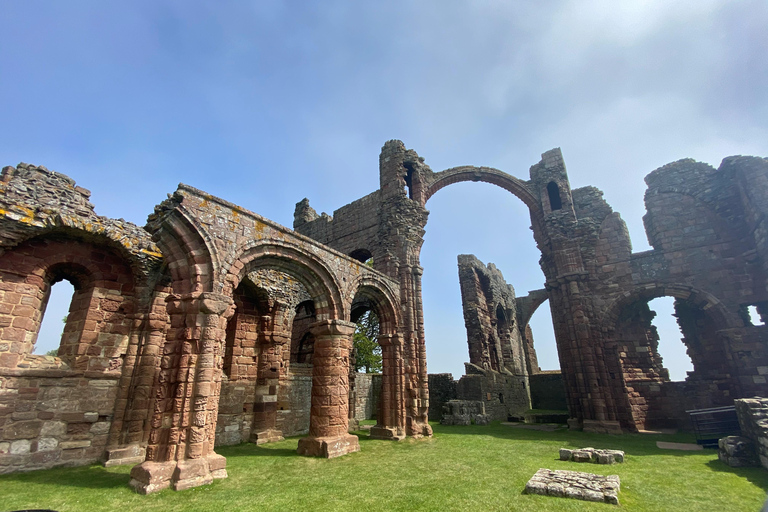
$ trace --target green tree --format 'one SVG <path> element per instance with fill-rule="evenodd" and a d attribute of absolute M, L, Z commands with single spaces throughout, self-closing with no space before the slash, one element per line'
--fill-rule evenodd
<path fill-rule="evenodd" d="M 355 356 L 355 372 L 365 371 L 365 373 L 380 373 L 382 370 L 382 359 L 381 348 L 378 343 L 377 338 L 379 334 L 379 322 L 378 318 L 374 312 L 369 310 L 358 320 L 355 331 L 354 337 L 353 348 Z"/>

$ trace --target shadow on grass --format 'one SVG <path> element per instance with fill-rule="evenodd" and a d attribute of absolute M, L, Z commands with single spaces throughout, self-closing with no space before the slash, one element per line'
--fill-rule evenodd
<path fill-rule="evenodd" d="M 717 472 L 730 473 L 746 479 L 755 485 L 768 492 L 768 471 L 760 467 L 731 467 L 724 463 L 718 459 L 705 463 L 711 470 Z"/>
<path fill-rule="evenodd" d="M 125 472 L 117 472 L 111 471 L 99 465 L 69 468 L 61 467 L 31 472 L 2 475 L 2 482 L 16 482 L 24 484 L 34 484 L 47 485 L 52 484 L 66 486 L 97 489 L 126 489 L 130 476 Z"/>
<path fill-rule="evenodd" d="M 249 443 L 243 443 L 238 445 L 215 448 L 217 453 L 227 458 L 234 457 L 257 457 L 261 456 L 272 457 L 300 457 L 295 446 L 291 448 L 285 447 L 266 447 Z"/>
<path fill-rule="evenodd" d="M 704 454 L 716 456 L 716 450 L 690 451 L 661 449 L 656 446 L 656 441 L 662 441 L 680 443 L 695 443 L 694 435 L 688 433 L 666 434 L 640 434 L 630 433 L 618 435 L 614 434 L 601 434 L 561 429 L 550 431 L 544 431 L 505 425 L 495 422 L 490 425 L 484 426 L 449 426 L 431 423 L 436 437 L 447 435 L 476 435 L 489 436 L 512 441 L 552 443 L 564 448 L 578 448 L 591 447 L 603 449 L 617 449 L 625 451 L 630 457 L 655 456 L 690 457 Z"/>

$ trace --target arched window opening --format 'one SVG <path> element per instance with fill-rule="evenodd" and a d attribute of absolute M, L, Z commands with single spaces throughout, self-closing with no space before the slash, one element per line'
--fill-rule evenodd
<path fill-rule="evenodd" d="M 358 249 L 349 254 L 349 256 L 367 265 L 372 266 L 373 260 L 372 255 L 370 251 L 366 249 Z M 370 265 L 368 264 L 370 260 Z"/>
<path fill-rule="evenodd" d="M 652 325 L 655 332 L 650 334 L 650 336 L 656 335 L 658 345 L 657 352 L 663 362 L 663 368 L 667 370 L 669 380 L 674 381 L 684 381 L 689 373 L 695 369 L 685 345 L 682 341 L 683 335 L 676 316 L 675 299 L 671 297 L 659 297 L 648 302 L 648 306 L 652 309 Z"/>
<path fill-rule="evenodd" d="M 55 356 L 57 355 L 66 326 L 75 289 L 72 283 L 64 279 L 51 286 L 47 302 L 41 310 L 42 317 L 33 353 L 35 354 Z"/>
<path fill-rule="evenodd" d="M 529 373 L 534 374 L 542 371 L 559 370 L 560 365 L 551 312 L 547 301 L 536 309 L 527 325 L 521 329 L 521 335 L 524 340 L 524 347 L 529 367 Z"/>
<path fill-rule="evenodd" d="M 554 181 L 548 182 L 547 189 L 551 211 L 561 210 L 562 206 L 561 198 L 558 185 Z"/>
<path fill-rule="evenodd" d="M 309 330 L 310 326 L 316 322 L 316 312 L 313 300 L 307 300 L 297 304 L 292 326 L 291 343 L 291 362 L 301 364 L 311 364 L 312 362 L 314 347 L 314 337 Z"/>
<path fill-rule="evenodd" d="M 496 325 L 498 336 L 499 334 L 500 339 L 507 335 L 508 328 L 505 311 L 500 303 L 496 309 Z"/>
<path fill-rule="evenodd" d="M 490 363 L 490 369 L 497 371 L 501 371 L 499 357 L 499 353 L 497 345 L 497 339 L 492 335 L 488 337 L 488 352 Z"/>
<path fill-rule="evenodd" d="M 404 177 L 405 185 L 405 190 L 409 199 L 413 199 L 413 186 L 412 182 L 413 178 L 414 170 L 413 164 L 409 162 L 405 162 L 404 166 L 406 169 L 406 173 Z"/>
<path fill-rule="evenodd" d="M 378 337 L 380 333 L 380 327 L 379 318 L 373 309 L 363 308 L 358 308 L 352 312 L 352 320 L 356 325 L 353 343 L 353 351 L 355 363 L 355 371 L 367 373 L 381 373 L 383 364 L 381 347 L 378 342 Z"/>

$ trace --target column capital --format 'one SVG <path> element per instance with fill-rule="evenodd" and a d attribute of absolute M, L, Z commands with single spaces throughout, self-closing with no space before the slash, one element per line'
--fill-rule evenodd
<path fill-rule="evenodd" d="M 201 293 L 179 294 L 171 294 L 166 297 L 166 302 L 170 304 L 175 302 L 175 308 L 180 309 L 181 307 L 188 308 L 195 304 L 203 314 L 215 314 L 230 317 L 234 312 L 233 306 L 234 302 L 232 298 L 228 296 L 220 294 L 207 292 Z"/>
<path fill-rule="evenodd" d="M 310 332 L 315 336 L 351 336 L 354 332 L 356 325 L 355 323 L 335 319 L 333 320 L 323 320 L 315 323 L 310 326 Z"/>
<path fill-rule="evenodd" d="M 378 342 L 381 347 L 394 346 L 400 346 L 402 343 L 402 337 L 398 334 L 382 334 L 377 337 Z"/>

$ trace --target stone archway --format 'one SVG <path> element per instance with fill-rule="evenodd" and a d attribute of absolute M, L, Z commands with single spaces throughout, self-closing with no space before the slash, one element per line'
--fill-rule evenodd
<path fill-rule="evenodd" d="M 623 427 L 630 430 L 685 426 L 687 419 L 682 411 L 686 409 L 713 407 L 730 404 L 740 391 L 729 377 L 734 371 L 729 361 L 727 345 L 730 331 L 739 323 L 713 294 L 686 285 L 654 284 L 640 287 L 622 294 L 607 307 L 603 316 L 604 333 L 603 342 L 615 400 L 624 403 L 627 416 L 619 418 Z M 665 296 L 675 298 L 675 314 L 683 336 L 682 340 L 694 369 L 684 381 L 671 381 L 658 349 L 659 337 L 656 328 L 651 322 L 655 314 L 650 310 L 649 300 Z"/>
<path fill-rule="evenodd" d="M 405 438 L 407 423 L 405 400 L 406 392 L 405 387 L 404 346 L 399 328 L 401 324 L 400 311 L 395 293 L 384 283 L 372 276 L 363 277 L 356 283 L 357 289 L 350 309 L 351 313 L 350 320 L 354 322 L 366 311 L 373 311 L 379 319 L 379 333 L 376 339 L 382 350 L 382 388 L 377 415 L 377 423 L 371 430 L 370 438 L 399 440 Z"/>

